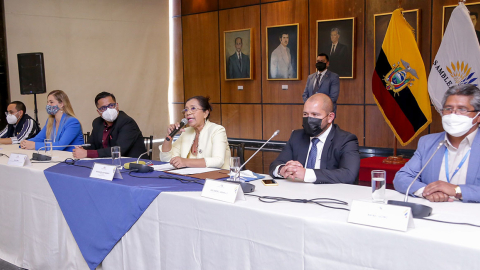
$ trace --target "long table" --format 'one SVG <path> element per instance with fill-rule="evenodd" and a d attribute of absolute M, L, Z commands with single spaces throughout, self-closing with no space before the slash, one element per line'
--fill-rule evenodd
<path fill-rule="evenodd" d="M 480 263 L 480 228 L 439 223 L 415 219 L 415 228 L 401 232 L 347 223 L 348 211 L 324 208 L 313 204 L 300 204 L 284 202 L 272 203 L 261 203 L 257 198 L 247 196 L 246 200 L 230 204 L 204 198 L 197 192 L 163 192 L 157 197 L 131 229 L 117 244 L 97 269 L 290 269 L 476 269 Z M 88 269 L 53 194 L 43 173 L 51 164 L 34 164 L 30 167 L 11 167 L 6 165 L 8 158 L 0 156 L 0 258 L 21 267 L 29 269 Z M 329 197 L 350 202 L 355 199 L 369 199 L 371 188 L 351 185 L 317 185 L 279 180 L 279 186 L 264 186 L 257 181 L 254 194 L 309 199 L 323 197 Z M 410 198 L 410 201 L 422 203 L 433 207 L 433 219 L 480 224 L 480 218 L 477 214 L 480 205 L 457 202 L 449 203 L 430 203 L 422 199 Z M 0 153 L 24 152 L 31 155 L 31 151 L 20 150 L 14 147 L 1 145 Z M 403 195 L 391 190 L 386 190 L 387 199 L 402 199 Z M 54 151 L 54 155 L 61 159 L 72 157 L 70 153 Z"/>

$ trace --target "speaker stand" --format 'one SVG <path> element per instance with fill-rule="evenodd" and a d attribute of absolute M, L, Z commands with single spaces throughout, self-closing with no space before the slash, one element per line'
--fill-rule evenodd
<path fill-rule="evenodd" d="M 35 93 L 34 95 L 34 107 L 35 119 L 38 125 L 39 125 L 38 119 L 38 115 L 37 102 L 37 98 Z"/>

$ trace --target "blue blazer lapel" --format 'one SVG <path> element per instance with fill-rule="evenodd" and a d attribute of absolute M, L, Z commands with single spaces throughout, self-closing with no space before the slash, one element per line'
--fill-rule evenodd
<path fill-rule="evenodd" d="M 310 144 L 310 137 L 303 132 L 302 131 L 302 136 L 300 142 L 299 140 L 298 150 L 299 148 L 298 156 L 297 160 L 305 167 Z"/>
<path fill-rule="evenodd" d="M 471 149 L 469 158 L 467 174 L 466 179 L 466 184 L 475 184 L 476 179 L 478 174 L 478 170 L 480 163 L 480 156 L 475 153 L 479 153 L 480 149 L 480 132 L 477 132 L 477 134 L 474 139 Z"/>
<path fill-rule="evenodd" d="M 320 169 L 326 169 L 327 165 L 327 158 L 329 150 L 329 149 L 332 145 L 332 143 L 335 133 L 336 127 L 333 123 L 332 126 L 332 128 L 329 134 L 328 135 L 323 148 L 321 158 Z"/>
<path fill-rule="evenodd" d="M 327 71 L 323 76 L 323 77 L 320 82 L 319 88 L 320 90 L 320 88 L 323 84 L 323 83 L 329 79 L 329 72 L 327 69 Z"/>
<path fill-rule="evenodd" d="M 442 164 L 445 150 L 446 146 L 444 144 L 437 152 L 428 166 L 422 174 L 426 180 L 422 182 L 430 183 L 438 180 L 439 176 L 440 168 Z M 422 161 L 422 168 L 424 165 L 428 160 L 436 149 L 438 145 L 445 137 L 445 133 L 443 132 L 442 132 L 440 137 L 438 137 L 435 141 L 433 145 L 429 150 L 427 156 L 426 154 L 425 159 L 426 160 Z"/>

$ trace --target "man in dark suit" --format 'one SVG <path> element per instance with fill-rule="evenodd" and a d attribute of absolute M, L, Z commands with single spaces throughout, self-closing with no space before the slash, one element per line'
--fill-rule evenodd
<path fill-rule="evenodd" d="M 316 65 L 317 72 L 313 73 L 308 76 L 307 83 L 304 92 L 302 96 L 304 103 L 311 96 L 317 93 L 322 93 L 328 95 L 331 99 L 334 105 L 334 109 L 333 112 L 336 113 L 336 104 L 339 94 L 339 76 L 335 73 L 328 70 L 329 64 L 329 57 L 325 53 L 321 53 L 317 56 Z"/>
<path fill-rule="evenodd" d="M 349 54 L 348 46 L 339 42 L 340 34 L 340 30 L 337 28 L 332 28 L 330 36 L 331 42 L 329 46 L 323 50 L 329 55 L 330 61 L 330 70 L 338 74 L 342 77 L 347 77 L 351 76 L 351 63 L 348 62 L 351 61 Z"/>
<path fill-rule="evenodd" d="M 332 123 L 334 119 L 333 104 L 329 97 L 324 94 L 315 94 L 306 101 L 304 105 L 303 116 L 303 129 L 293 131 L 289 140 L 277 159 L 271 163 L 269 172 L 272 177 L 288 179 L 318 184 L 329 183 L 346 183 L 353 184 L 358 176 L 360 164 L 360 157 L 358 147 L 358 141 L 356 136 L 348 132 L 342 130 L 336 125 Z"/>
<path fill-rule="evenodd" d="M 121 156 L 138 158 L 143 153 L 147 151 L 144 143 L 143 136 L 136 122 L 124 112 L 119 110 L 119 106 L 113 94 L 106 92 L 101 92 L 96 96 L 95 101 L 97 111 L 100 116 L 95 119 L 92 124 L 93 129 L 87 143 L 92 145 L 84 148 L 78 147 L 73 150 L 73 156 L 78 159 L 87 157 L 92 158 L 111 157 L 111 147 L 116 146 L 120 146 L 121 150 Z"/>
<path fill-rule="evenodd" d="M 236 52 L 228 58 L 228 62 L 227 79 L 250 78 L 250 63 L 249 56 L 245 55 L 242 51 L 243 42 L 242 38 L 238 37 L 235 40 L 235 44 Z"/>
<path fill-rule="evenodd" d="M 474 28 L 474 29 L 476 33 L 477 39 L 480 45 L 480 30 L 479 32 L 476 28 L 476 26 L 478 19 L 478 13 L 476 12 L 470 12 L 470 17 L 472 21 Z"/>

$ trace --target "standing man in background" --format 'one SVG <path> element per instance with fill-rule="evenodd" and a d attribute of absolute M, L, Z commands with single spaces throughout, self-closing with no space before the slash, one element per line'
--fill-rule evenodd
<path fill-rule="evenodd" d="M 0 144 L 19 144 L 21 141 L 32 138 L 40 131 L 40 129 L 36 121 L 31 118 L 26 112 L 26 107 L 23 102 L 18 101 L 14 101 L 9 104 L 7 108 L 6 119 L 8 124 L 0 133 Z"/>
<path fill-rule="evenodd" d="M 334 106 L 333 112 L 336 113 L 336 104 L 339 94 L 339 76 L 335 73 L 328 70 L 329 64 L 329 59 L 328 55 L 324 53 L 321 53 L 317 56 L 316 65 L 317 72 L 313 73 L 308 76 L 307 82 L 302 98 L 305 103 L 309 97 L 317 93 L 322 93 L 328 95 L 332 101 Z"/>
<path fill-rule="evenodd" d="M 111 157 L 111 147 L 116 146 L 120 146 L 121 150 L 121 156 L 138 158 L 143 153 L 147 151 L 144 143 L 143 136 L 135 120 L 122 111 L 119 111 L 119 106 L 113 94 L 106 92 L 100 92 L 95 99 L 95 104 L 97 108 L 97 112 L 100 116 L 95 119 L 92 124 L 93 130 L 87 142 L 90 146 L 84 148 L 78 147 L 73 150 L 73 156 L 78 159 L 85 158 L 92 158 Z"/>

